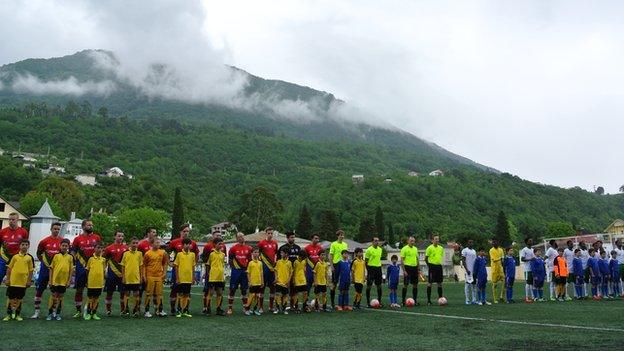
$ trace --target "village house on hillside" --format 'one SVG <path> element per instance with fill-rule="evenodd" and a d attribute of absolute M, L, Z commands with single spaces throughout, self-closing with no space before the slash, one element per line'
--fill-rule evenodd
<path fill-rule="evenodd" d="M 6 228 L 9 224 L 9 214 L 14 212 L 19 215 L 18 225 L 21 226 L 23 221 L 28 220 L 28 216 L 20 212 L 15 204 L 12 204 L 4 199 L 5 198 L 0 197 L 0 214 L 1 228 Z"/>
<path fill-rule="evenodd" d="M 115 166 L 110 168 L 103 171 L 99 174 L 100 176 L 112 178 L 123 177 L 127 177 L 128 179 L 132 179 L 133 177 L 132 175 L 124 173 L 124 171 L 120 168 Z"/>
<path fill-rule="evenodd" d="M 409 173 L 408 171 L 408 176 L 413 177 L 418 177 L 420 174 L 418 172 L 414 171 L 410 171 Z"/>
<path fill-rule="evenodd" d="M 624 220 L 620 219 L 615 219 L 604 231 L 605 233 L 614 234 L 624 234 Z"/>
<path fill-rule="evenodd" d="M 95 176 L 89 175 L 80 174 L 75 176 L 75 180 L 82 185 L 93 186 L 97 185 L 96 178 Z"/>
<path fill-rule="evenodd" d="M 429 174 L 429 176 L 444 176 L 444 172 L 442 170 L 438 169 L 437 170 L 431 171 Z"/>
<path fill-rule="evenodd" d="M 353 174 L 352 179 L 353 184 L 360 184 L 364 182 L 364 175 L 354 175 Z"/>

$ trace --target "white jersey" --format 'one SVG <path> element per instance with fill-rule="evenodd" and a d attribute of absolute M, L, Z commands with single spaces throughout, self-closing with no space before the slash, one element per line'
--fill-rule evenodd
<path fill-rule="evenodd" d="M 525 247 L 520 251 L 519 255 L 520 261 L 523 265 L 524 271 L 527 272 L 531 272 L 531 260 L 535 257 L 533 249 L 529 247 Z"/>
<path fill-rule="evenodd" d="M 466 270 L 471 272 L 472 275 L 473 271 L 474 265 L 476 258 L 476 251 L 467 247 L 461 251 L 461 254 L 464 259 L 465 257 L 465 267 L 464 267 Z"/>
<path fill-rule="evenodd" d="M 554 261 L 555 259 L 558 255 L 558 251 L 552 247 L 549 247 L 546 252 L 546 259 L 547 257 L 546 264 L 548 272 L 553 272 L 554 270 Z"/>
<path fill-rule="evenodd" d="M 622 265 L 624 264 L 624 247 L 622 248 L 615 248 L 616 254 L 616 259 L 617 259 L 619 264 Z"/>
<path fill-rule="evenodd" d="M 581 249 L 581 256 L 582 266 L 584 270 L 587 269 L 589 256 L 588 250 Z"/>
<path fill-rule="evenodd" d="M 565 248 L 567 249 L 564 250 L 563 256 L 566 261 L 567 266 L 569 274 L 570 273 L 574 273 L 573 266 L 574 253 L 574 249 Z"/>

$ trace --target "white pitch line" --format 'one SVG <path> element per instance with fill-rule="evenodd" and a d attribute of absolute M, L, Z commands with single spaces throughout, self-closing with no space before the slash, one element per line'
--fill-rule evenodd
<path fill-rule="evenodd" d="M 446 315 L 430 313 L 387 310 L 376 309 L 372 310 L 366 310 L 368 311 L 392 313 L 421 316 L 440 318 L 464 320 L 496 322 L 497 323 L 513 324 L 535 326 L 543 327 L 560 328 L 575 329 L 584 330 L 601 331 L 624 332 L 624 329 L 603 327 L 596 327 L 572 325 L 563 324 L 547 323 L 529 322 L 509 320 L 504 320 L 476 317 L 471 317 L 452 315 Z"/>

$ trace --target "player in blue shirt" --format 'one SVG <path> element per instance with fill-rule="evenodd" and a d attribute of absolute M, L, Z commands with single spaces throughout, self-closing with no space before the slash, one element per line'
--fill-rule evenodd
<path fill-rule="evenodd" d="M 389 297 L 390 301 L 390 306 L 395 307 L 399 306 L 398 303 L 398 299 L 397 292 L 399 281 L 400 267 L 397 263 L 398 259 L 398 255 L 392 255 L 391 260 L 391 264 L 387 268 L 387 274 L 386 274 L 388 282 L 388 287 L 390 291 Z"/>
<path fill-rule="evenodd" d="M 531 270 L 533 273 L 534 284 L 533 285 L 533 290 L 534 300 L 543 302 L 545 300 L 543 296 L 543 288 L 544 282 L 546 275 L 545 267 L 543 258 L 541 256 L 542 251 L 539 247 L 534 250 L 535 255 L 535 259 L 531 263 Z"/>
<path fill-rule="evenodd" d="M 506 298 L 506 303 L 516 303 L 513 299 L 513 286 L 515 279 L 516 266 L 516 262 L 513 256 L 513 248 L 509 246 L 506 250 L 506 255 L 503 261 L 503 267 L 505 276 Z"/>
<path fill-rule="evenodd" d="M 601 286 L 602 296 L 607 299 L 611 298 L 609 294 L 609 284 L 611 277 L 609 266 L 609 259 L 607 255 L 606 251 L 602 250 L 600 252 L 599 267 L 602 278 Z"/>
<path fill-rule="evenodd" d="M 620 266 L 619 262 L 617 258 L 617 251 L 612 249 L 611 254 L 612 258 L 609 263 L 610 272 L 611 276 L 612 292 L 612 297 L 614 298 L 620 296 L 621 294 L 620 282 L 621 278 Z"/>
<path fill-rule="evenodd" d="M 480 248 L 476 257 L 473 269 L 473 278 L 476 279 L 477 291 L 477 295 L 478 305 L 491 305 L 491 303 L 486 300 L 487 271 L 486 267 L 487 263 L 485 256 L 485 250 L 482 248 Z"/>
<path fill-rule="evenodd" d="M 338 275 L 339 299 L 337 309 L 339 311 L 349 311 L 352 309 L 349 305 L 349 292 L 351 280 L 351 263 L 349 260 L 349 254 L 348 250 L 342 250 L 341 254 L 342 256 L 342 260 L 338 262 L 336 272 Z"/>
<path fill-rule="evenodd" d="M 598 288 L 602 281 L 602 276 L 600 270 L 599 264 L 599 260 L 594 256 L 595 252 L 595 248 L 591 248 L 588 250 L 589 256 L 587 263 L 589 271 L 591 286 L 592 297 L 594 300 L 598 300 L 602 297 L 598 293 Z"/>
<path fill-rule="evenodd" d="M 581 256 L 581 250 L 577 248 L 574 251 L 574 257 L 572 263 L 573 271 L 576 296 L 574 297 L 578 300 L 582 300 L 584 296 L 583 288 L 584 284 L 584 279 L 583 260 Z"/>

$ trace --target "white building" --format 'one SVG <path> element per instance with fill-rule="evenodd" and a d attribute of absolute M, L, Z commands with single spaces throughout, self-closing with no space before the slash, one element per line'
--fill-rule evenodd
<path fill-rule="evenodd" d="M 409 173 L 408 171 L 408 176 L 413 177 L 418 177 L 419 175 L 419 173 L 415 171 L 410 171 Z"/>
<path fill-rule="evenodd" d="M 112 167 L 102 172 L 102 175 L 110 178 L 111 177 L 122 177 L 124 176 L 124 172 L 118 167 Z"/>
<path fill-rule="evenodd" d="M 444 172 L 442 170 L 438 169 L 436 170 L 435 170 L 429 173 L 429 176 L 443 176 L 444 174 Z"/>
<path fill-rule="evenodd" d="M 360 184 L 364 182 L 364 175 L 354 175 L 353 174 L 352 179 L 353 184 Z"/>
<path fill-rule="evenodd" d="M 51 224 L 59 221 L 60 218 L 54 215 L 52 210 L 47 200 L 46 200 L 36 215 L 32 216 L 29 231 L 30 244 L 29 253 L 34 257 L 36 257 L 36 253 L 39 242 L 50 234 Z"/>
<path fill-rule="evenodd" d="M 61 236 L 70 240 L 70 242 L 74 242 L 72 240 L 82 232 L 82 219 L 76 218 L 76 213 L 72 211 L 69 222 L 62 222 L 62 226 L 60 236 Z"/>
<path fill-rule="evenodd" d="M 77 175 L 75 178 L 76 181 L 82 185 L 94 186 L 97 184 L 95 176 L 89 175 L 84 175 L 80 174 L 82 175 Z"/>
<path fill-rule="evenodd" d="M 22 221 L 26 220 L 29 218 L 22 213 L 14 206 L 10 203 L 1 197 L 0 198 L 0 228 L 6 228 L 9 224 L 9 214 L 14 212 L 18 214 L 19 218 L 18 222 L 18 226 L 22 226 Z"/>

